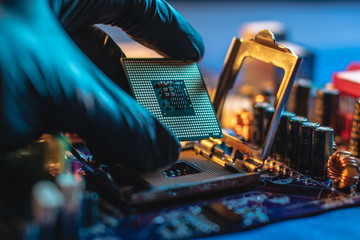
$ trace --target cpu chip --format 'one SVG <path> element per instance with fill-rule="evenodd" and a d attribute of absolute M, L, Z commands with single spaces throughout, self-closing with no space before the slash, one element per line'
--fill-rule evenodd
<path fill-rule="evenodd" d="M 189 62 L 181 60 L 157 59 L 144 59 L 122 58 L 121 60 L 133 95 L 138 102 L 140 104 L 151 112 L 161 121 L 169 127 L 173 131 L 180 141 L 206 139 L 210 137 L 219 138 L 223 137 L 221 129 L 201 74 L 196 62 Z"/>

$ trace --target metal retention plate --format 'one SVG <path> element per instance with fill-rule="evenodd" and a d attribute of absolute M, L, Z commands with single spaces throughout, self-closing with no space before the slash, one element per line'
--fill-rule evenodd
<path fill-rule="evenodd" d="M 265 160 L 268 158 L 282 112 L 291 90 L 299 66 L 301 62 L 300 58 L 290 50 L 276 43 L 273 34 L 268 30 L 262 30 L 256 35 L 254 39 L 248 40 L 241 40 L 234 37 L 229 49 L 221 75 L 217 86 L 213 94 L 213 104 L 218 116 L 220 117 L 226 96 L 229 91 L 233 86 L 237 76 L 244 61 L 247 57 L 271 64 L 284 70 L 284 75 L 276 96 L 274 103 L 274 107 L 275 111 L 264 143 L 261 147 L 257 149 L 230 136 L 226 136 L 222 141 L 238 150 L 256 162 L 257 168 L 261 167 Z"/>
<path fill-rule="evenodd" d="M 216 138 L 222 138 L 223 135 L 200 71 L 196 62 L 189 62 L 181 60 L 161 59 L 145 59 L 123 58 L 121 60 L 134 97 L 140 104 L 154 114 L 157 118 L 168 126 L 173 131 L 180 141 L 207 139 L 211 137 Z"/>

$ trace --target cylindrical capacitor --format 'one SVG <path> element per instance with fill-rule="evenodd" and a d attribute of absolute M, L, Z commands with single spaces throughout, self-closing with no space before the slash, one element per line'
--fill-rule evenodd
<path fill-rule="evenodd" d="M 354 114 L 353 116 L 353 120 L 350 138 L 350 152 L 356 157 L 360 157 L 360 99 L 359 99 L 356 101 Z"/>
<path fill-rule="evenodd" d="M 289 118 L 290 118 L 296 115 L 295 114 L 290 112 L 286 111 L 282 113 L 279 123 L 279 126 L 276 134 L 275 143 L 275 159 L 279 161 L 284 162 L 286 157 L 288 140 Z"/>
<path fill-rule="evenodd" d="M 290 95 L 289 98 L 287 106 L 287 110 L 293 112 L 297 115 L 302 116 L 307 116 L 308 112 L 308 103 L 311 85 L 310 81 L 306 79 L 298 79 L 294 84 Z"/>
<path fill-rule="evenodd" d="M 287 161 L 288 166 L 296 170 L 298 169 L 298 154 L 300 154 L 300 140 L 299 135 L 300 131 L 300 127 L 302 123 L 307 121 L 307 118 L 300 116 L 294 116 L 290 118 L 289 119 L 289 134 L 287 150 L 287 158 L 286 163 Z"/>
<path fill-rule="evenodd" d="M 300 141 L 301 145 L 299 157 L 299 171 L 302 173 L 310 173 L 312 158 L 312 137 L 314 129 L 320 126 L 320 124 L 319 123 L 309 122 L 303 122 L 300 127 Z"/>
<path fill-rule="evenodd" d="M 274 115 L 274 108 L 271 106 L 267 108 L 265 114 L 265 120 L 264 125 L 265 123 L 264 132 L 264 139 L 263 144 L 265 143 L 266 137 L 268 132 L 270 128 L 271 122 Z M 273 143 L 271 150 L 270 149 L 270 154 L 273 154 L 275 145 Z"/>
<path fill-rule="evenodd" d="M 267 108 L 265 113 L 265 117 L 264 124 L 265 125 L 264 130 L 264 140 L 265 140 L 267 133 L 270 127 L 271 122 L 274 114 L 274 108 L 271 106 Z"/>
<path fill-rule="evenodd" d="M 315 99 L 314 115 L 312 121 L 317 122 L 322 126 L 327 126 L 333 128 L 336 133 L 337 124 L 337 120 L 339 100 L 339 91 L 337 90 L 326 89 L 322 89 L 317 92 L 317 95 Z"/>
<path fill-rule="evenodd" d="M 299 79 L 297 82 L 296 101 L 295 114 L 301 116 L 307 116 L 308 112 L 308 103 L 311 85 L 311 83 L 309 80 L 303 79 Z"/>
<path fill-rule="evenodd" d="M 254 121 L 253 140 L 254 144 L 258 146 L 261 146 L 264 142 L 265 137 L 264 136 L 264 125 L 266 108 L 267 108 L 269 104 L 265 102 L 258 102 L 260 103 L 256 103 L 253 105 L 254 113 Z"/>
<path fill-rule="evenodd" d="M 329 127 L 318 127 L 314 129 L 313 136 L 312 153 L 311 176 L 316 179 L 321 180 L 327 180 L 327 163 L 333 152 L 333 148 L 334 130 Z"/>

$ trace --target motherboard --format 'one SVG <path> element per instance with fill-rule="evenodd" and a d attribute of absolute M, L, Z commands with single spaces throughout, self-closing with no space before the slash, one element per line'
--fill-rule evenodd
<path fill-rule="evenodd" d="M 354 189 L 350 192 L 342 192 L 333 188 L 330 181 L 321 182 L 295 171 L 276 161 L 267 161 L 260 177 L 260 181 L 255 188 L 245 192 L 233 191 L 214 196 L 207 196 L 207 200 L 202 200 L 178 202 L 173 207 L 174 201 L 158 209 L 123 214 L 106 216 L 104 221 L 96 224 L 88 229 L 84 229 L 80 239 L 91 239 L 105 237 L 115 239 L 190 239 L 196 237 L 201 237 L 241 231 L 258 227 L 282 220 L 313 215 L 339 208 L 360 205 L 359 189 Z"/>

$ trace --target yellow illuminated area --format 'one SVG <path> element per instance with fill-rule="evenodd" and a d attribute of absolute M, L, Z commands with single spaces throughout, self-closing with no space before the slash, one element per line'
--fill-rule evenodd
<path fill-rule="evenodd" d="M 44 145 L 43 146 L 43 154 L 42 152 L 45 162 L 45 167 L 48 172 L 53 176 L 56 176 L 68 169 L 67 163 L 65 163 L 65 147 L 60 137 L 58 137 L 48 134 L 43 134 L 38 142 L 38 144 Z"/>

